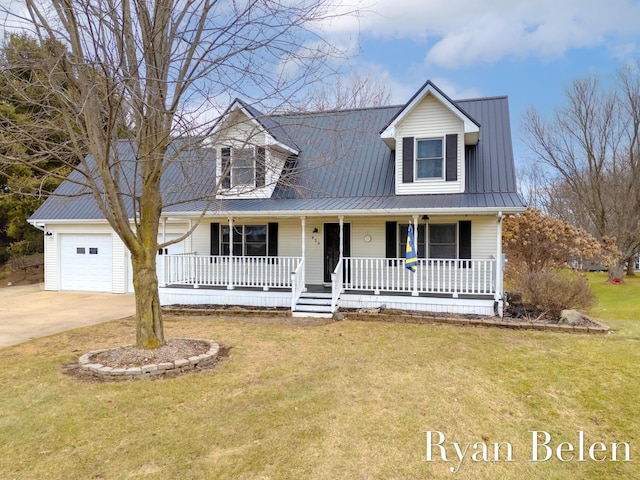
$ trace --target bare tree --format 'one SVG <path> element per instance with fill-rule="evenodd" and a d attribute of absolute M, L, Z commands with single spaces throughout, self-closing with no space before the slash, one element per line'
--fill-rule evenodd
<path fill-rule="evenodd" d="M 386 106 L 390 105 L 391 99 L 390 88 L 381 81 L 373 77 L 373 74 L 367 74 L 353 73 L 345 79 L 338 78 L 335 83 L 327 85 L 319 85 L 310 92 L 306 96 L 295 109 L 306 111 L 323 111 L 353 109 Z"/>
<path fill-rule="evenodd" d="M 622 277 L 625 262 L 640 247 L 640 190 L 637 183 L 640 178 L 640 75 L 636 69 L 628 68 L 619 72 L 615 86 L 610 92 L 601 87 L 598 77 L 589 77 L 576 81 L 568 88 L 566 96 L 567 104 L 557 110 L 552 120 L 544 120 L 533 108 L 527 113 L 524 124 L 529 146 L 539 161 L 550 167 L 554 176 L 548 199 L 555 201 L 568 200 L 561 206 L 556 204 L 554 209 L 560 211 L 569 209 L 571 215 L 590 225 L 579 225 L 588 230 L 592 230 L 598 238 L 615 237 L 621 254 L 616 263 L 609 271 L 610 278 Z M 558 191 L 565 194 L 557 196 Z"/>
<path fill-rule="evenodd" d="M 24 9 L 3 6 L 6 27 L 28 30 L 41 41 L 52 44 L 53 52 L 45 61 L 49 64 L 47 109 L 56 109 L 57 115 L 42 116 L 40 123 L 11 125 L 13 138 L 23 137 L 38 146 L 29 153 L 14 151 L 2 161 L 21 163 L 37 170 L 42 158 L 55 158 L 61 167 L 49 175 L 63 175 L 73 170 L 67 181 L 77 187 L 73 194 L 90 192 L 106 219 L 131 253 L 136 303 L 137 347 L 156 348 L 165 343 L 155 262 L 157 250 L 167 245 L 157 242 L 162 209 L 169 203 L 198 199 L 198 184 L 211 177 L 211 151 L 199 142 L 203 118 L 216 119 L 208 112 L 241 92 L 248 101 L 262 100 L 274 107 L 283 104 L 317 77 L 339 53 L 320 37 L 316 26 L 336 12 L 329 0 L 252 0 L 228 1 L 206 0 L 25 0 Z M 168 194 L 162 179 L 171 167 L 181 170 L 183 184 Z M 57 143 L 39 135 L 44 128 L 60 132 L 64 141 Z M 211 202 L 223 176 L 217 176 L 218 185 L 207 190 L 205 201 Z M 29 102 L 29 91 L 20 92 L 24 101 Z M 210 203 L 203 203 L 203 215 Z"/>

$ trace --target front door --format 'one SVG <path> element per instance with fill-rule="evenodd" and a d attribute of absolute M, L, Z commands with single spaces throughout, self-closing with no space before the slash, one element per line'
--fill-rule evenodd
<path fill-rule="evenodd" d="M 331 275 L 335 269 L 340 257 L 340 251 L 339 247 L 340 239 L 340 223 L 324 223 L 324 282 L 328 283 L 331 282 Z M 350 257 L 350 224 L 343 224 L 343 257 Z"/>

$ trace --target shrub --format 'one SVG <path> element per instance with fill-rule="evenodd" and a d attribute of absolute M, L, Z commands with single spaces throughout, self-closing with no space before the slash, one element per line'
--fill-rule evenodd
<path fill-rule="evenodd" d="M 514 281 L 514 286 L 522 292 L 523 301 L 533 309 L 536 314 L 546 314 L 554 318 L 559 318 L 562 310 L 567 309 L 573 309 L 587 311 L 596 305 L 597 299 L 590 287 L 586 276 L 575 272 L 561 271 L 555 271 L 533 271 L 521 273 Z"/>
<path fill-rule="evenodd" d="M 545 270 L 549 271 L 566 266 L 569 261 L 576 258 L 606 265 L 613 264 L 620 253 L 615 245 L 615 240 L 605 237 L 599 242 L 584 230 L 576 227 L 559 219 L 543 214 L 538 210 L 529 209 L 519 215 L 506 216 L 503 223 L 503 249 L 508 258 L 507 266 L 512 273 L 540 271 Z"/>

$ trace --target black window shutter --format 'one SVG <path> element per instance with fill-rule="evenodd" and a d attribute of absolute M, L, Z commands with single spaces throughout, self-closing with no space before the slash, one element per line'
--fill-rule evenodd
<path fill-rule="evenodd" d="M 471 221 L 459 221 L 459 259 L 471 259 Z M 466 268 L 471 266 L 471 262 L 462 262 L 462 266 Z"/>
<path fill-rule="evenodd" d="M 220 253 L 220 248 L 219 235 L 220 231 L 219 227 L 219 223 L 210 223 L 210 255 L 214 256 L 218 256 Z"/>
<path fill-rule="evenodd" d="M 231 161 L 231 148 L 221 148 L 221 174 L 223 177 L 221 186 L 224 188 L 230 188 L 231 184 L 231 173 L 230 169 Z"/>
<path fill-rule="evenodd" d="M 351 235 L 351 225 L 346 222 L 343 226 L 343 257 L 351 257 L 351 241 L 350 243 Z"/>
<path fill-rule="evenodd" d="M 392 222 L 388 221 L 386 224 L 386 258 L 397 258 L 397 222 Z"/>
<path fill-rule="evenodd" d="M 446 181 L 457 181 L 457 173 L 458 167 L 457 163 L 458 155 L 457 149 L 458 145 L 458 134 L 450 134 L 446 136 Z"/>
<path fill-rule="evenodd" d="M 267 255 L 269 256 L 278 257 L 278 223 L 268 223 L 268 229 L 267 233 L 268 237 L 268 250 Z"/>
<path fill-rule="evenodd" d="M 403 183 L 413 183 L 414 173 L 414 137 L 403 137 L 403 151 L 402 156 L 403 178 Z"/>
<path fill-rule="evenodd" d="M 255 167 L 256 183 L 256 187 L 261 187 L 265 186 L 266 179 L 265 152 L 265 147 L 256 147 L 256 163 Z"/>

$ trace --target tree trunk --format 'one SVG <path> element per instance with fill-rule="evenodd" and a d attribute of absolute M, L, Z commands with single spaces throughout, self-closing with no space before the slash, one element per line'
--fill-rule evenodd
<path fill-rule="evenodd" d="M 611 283 L 613 279 L 618 279 L 619 281 L 623 281 L 624 269 L 624 261 L 617 261 L 619 262 L 615 265 L 610 267 L 608 273 L 608 283 Z"/>
<path fill-rule="evenodd" d="M 159 296 L 155 251 L 151 255 L 146 252 L 138 256 L 132 255 L 133 280 L 135 292 L 136 308 L 136 344 L 137 348 L 150 349 L 158 348 L 165 344 Z"/>
<path fill-rule="evenodd" d="M 636 276 L 635 271 L 635 256 L 633 255 L 627 259 L 627 270 L 626 275 L 630 277 L 634 277 Z"/>

